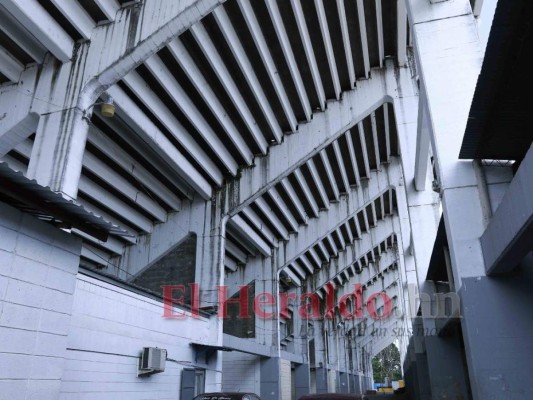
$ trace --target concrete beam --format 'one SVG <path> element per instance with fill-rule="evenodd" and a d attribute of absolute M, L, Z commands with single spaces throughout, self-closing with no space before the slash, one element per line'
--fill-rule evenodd
<path fill-rule="evenodd" d="M 260 198 L 256 200 L 255 204 L 263 214 L 265 216 L 269 219 L 269 222 L 273 225 L 279 236 L 283 240 L 289 240 L 289 232 L 287 229 L 263 198 Z"/>
<path fill-rule="evenodd" d="M 363 54 L 363 59 L 365 74 L 366 79 L 369 77 L 370 69 L 368 42 L 367 34 L 365 13 L 364 8 L 364 4 L 363 0 L 357 0 L 357 8 L 359 24 L 361 41 Z"/>
<path fill-rule="evenodd" d="M 307 121 L 310 121 L 312 117 L 312 111 L 308 96 L 293 52 L 290 43 L 289 38 L 282 20 L 279 8 L 275 0 L 266 0 L 265 2 L 269 15 L 273 22 L 274 29 L 282 50 L 295 86 L 297 94 Z"/>
<path fill-rule="evenodd" d="M 276 142 L 280 143 L 283 136 L 282 129 L 268 100 L 245 50 L 240 41 L 237 33 L 226 12 L 223 7 L 219 7 L 212 14 L 214 17 L 239 67 L 257 102 L 263 113 Z"/>
<path fill-rule="evenodd" d="M 306 59 L 309 64 L 311 74 L 313 82 L 320 104 L 321 110 L 324 111 L 326 104 L 326 98 L 325 93 L 313 48 L 303 10 L 301 5 L 300 0 L 290 0 L 296 21 L 296 24 L 302 41 Z"/>
<path fill-rule="evenodd" d="M 482 249 L 479 239 L 483 233 L 485 224 L 475 170 L 471 162 L 457 160 L 457 155 L 461 146 L 468 119 L 468 115 L 482 63 L 483 51 L 479 39 L 477 24 L 468 0 L 449 1 L 436 4 L 408 0 L 407 5 L 415 47 L 415 54 L 421 81 L 427 91 L 429 112 L 433 126 L 432 147 L 440 183 L 444 217 L 450 250 L 455 287 L 460 293 L 467 279 L 477 282 L 474 286 L 479 287 L 487 281 Z M 471 324 L 468 318 L 463 318 L 461 325 L 466 351 L 466 356 L 473 400 L 483 399 L 490 395 L 504 397 L 502 382 L 487 389 L 487 384 L 495 371 L 486 367 L 497 364 L 491 357 L 487 357 L 489 347 L 479 346 L 481 331 L 486 341 L 500 340 L 499 335 L 489 328 L 481 330 L 478 324 Z M 464 303 L 463 310 L 470 310 L 478 300 L 477 296 L 469 306 Z M 473 287 L 468 287 L 461 296 L 467 299 Z M 491 299 L 490 292 L 485 292 L 484 298 Z M 498 365 L 498 374 L 506 371 Z"/>
<path fill-rule="evenodd" d="M 151 191 L 175 211 L 181 210 L 181 199 L 177 196 L 171 190 L 152 174 L 147 170 L 128 153 L 92 124 L 89 129 L 88 141 L 104 154 L 116 163 L 121 168 L 144 186 L 149 187 Z M 164 176 L 171 181 L 173 181 L 172 177 L 164 171 L 158 171 Z M 184 188 L 183 193 L 187 195 L 188 189 Z"/>
<path fill-rule="evenodd" d="M 106 17 L 108 21 L 114 21 L 116 15 L 120 8 L 120 5 L 117 0 L 94 0 L 94 1 L 98 7 Z"/>
<path fill-rule="evenodd" d="M 427 105 L 427 100 L 424 87 L 421 87 L 418 111 L 417 134 L 415 166 L 415 175 L 414 177 L 416 190 L 423 191 L 426 189 L 426 181 L 428 169 L 430 145 L 430 140 L 432 133 L 431 122 Z"/>
<path fill-rule="evenodd" d="M 111 168 L 96 156 L 88 152 L 85 152 L 83 162 L 83 166 L 101 179 L 126 198 L 152 216 L 157 222 L 165 222 L 167 213 L 166 210 L 150 197 L 127 181 L 124 177 Z M 115 211 L 120 212 L 120 210 Z"/>
<path fill-rule="evenodd" d="M 328 112 L 315 114 L 311 123 L 300 125 L 297 134 L 285 136 L 283 146 L 273 146 L 267 156 L 257 159 L 253 168 L 243 168 L 239 188 L 239 205 L 229 212 L 233 215 L 262 195 L 273 186 L 289 175 L 358 122 L 368 115 L 390 98 L 387 94 L 384 71 L 375 70 L 372 79 L 361 82 L 357 89 L 344 93 L 343 98 L 339 101 L 328 104 Z"/>
<path fill-rule="evenodd" d="M 299 217 L 303 222 L 305 224 L 307 224 L 308 219 L 307 215 L 299 198 L 288 178 L 281 181 L 281 185 L 287 194 Z"/>
<path fill-rule="evenodd" d="M 98 203 L 102 206 L 117 213 L 130 224 L 137 227 L 140 230 L 146 233 L 150 233 L 153 228 L 153 222 L 140 212 L 128 205 L 117 197 L 110 195 L 110 193 L 88 178 L 84 176 L 81 176 L 79 184 L 79 191 Z"/>
<path fill-rule="evenodd" d="M 266 257 L 271 257 L 271 248 L 240 216 L 237 215 L 229 219 L 228 223 L 237 231 L 242 235 L 262 254 Z"/>
<path fill-rule="evenodd" d="M 33 35 L 21 25 L 14 16 L 7 11 L 0 3 L 0 18 L 2 21 L 2 28 L 5 32 L 9 32 L 10 38 L 12 40 L 32 58 L 38 64 L 42 63 L 48 50 L 40 43 L 36 41 Z"/>
<path fill-rule="evenodd" d="M 530 195 L 533 191 L 533 146 L 531 146 L 509 186 L 502 201 L 490 221 L 480 240 L 484 258 L 487 274 L 497 274 L 512 271 L 532 249 L 533 237 L 533 200 Z"/>
<path fill-rule="evenodd" d="M 278 240 L 275 234 L 266 226 L 261 218 L 249 207 L 247 207 L 240 212 L 249 220 L 252 225 L 266 237 L 268 242 L 270 246 L 274 247 L 278 247 Z"/>
<path fill-rule="evenodd" d="M 376 24 L 377 28 L 378 46 L 378 50 L 380 67 L 383 67 L 384 57 L 385 57 L 384 50 L 384 32 L 382 16 L 382 0 L 376 0 L 375 4 L 376 10 Z"/>
<path fill-rule="evenodd" d="M 472 9 L 474 16 L 479 17 L 481 14 L 482 9 L 484 0 L 474 0 L 474 5 L 473 3 Z"/>
<path fill-rule="evenodd" d="M 95 26 L 94 22 L 79 2 L 68 0 L 51 0 L 52 3 L 75 28 L 82 37 L 82 38 L 86 40 L 90 39 L 92 31 Z"/>
<path fill-rule="evenodd" d="M 149 86 L 135 70 L 124 77 L 123 81 L 133 92 L 137 96 L 142 99 L 146 107 L 157 116 L 159 120 L 169 131 L 174 137 L 189 153 L 208 175 L 212 179 L 219 185 L 222 183 L 223 175 L 214 162 L 210 159 L 201 146 L 200 146 L 166 106 L 161 99 Z M 122 90 L 117 86 L 109 89 L 108 94 L 121 91 L 120 98 L 134 104 L 129 97 L 125 98 L 126 94 L 122 94 Z M 129 116 L 133 119 L 136 116 Z M 129 109 L 124 109 L 124 111 L 129 111 Z M 112 95 L 115 100 L 115 95 Z M 136 117 L 141 119 L 141 116 Z M 142 111 L 137 107 L 141 113 Z"/>
<path fill-rule="evenodd" d="M 144 138 L 148 145 L 160 154 L 174 171 L 188 183 L 202 198 L 207 199 L 211 198 L 212 190 L 211 185 L 207 181 L 172 144 L 146 116 L 130 98 L 117 86 L 109 89 L 108 92 L 113 98 L 119 113 L 124 116 L 127 124 L 142 137 Z"/>
<path fill-rule="evenodd" d="M 330 161 L 325 149 L 320 152 L 320 158 L 324 167 L 328 181 L 333 193 L 333 201 L 338 202 L 340 194 L 333 171 L 331 166 Z"/>
<path fill-rule="evenodd" d="M 167 47 L 173 56 L 176 62 L 182 67 L 183 71 L 188 77 L 197 90 L 200 95 L 219 123 L 225 131 L 227 135 L 247 165 L 253 164 L 253 154 L 236 127 L 210 85 L 180 40 L 177 39 L 169 43 Z"/>
<path fill-rule="evenodd" d="M 407 11 L 405 3 L 405 0 L 397 0 L 397 53 L 398 65 L 403 68 L 407 62 Z"/>
<path fill-rule="evenodd" d="M 272 187 L 268 193 L 273 202 L 288 223 L 291 229 L 291 232 L 296 232 L 298 229 L 298 223 L 292 214 L 289 210 L 285 202 L 278 192 L 276 188 Z"/>
<path fill-rule="evenodd" d="M 18 82 L 21 74 L 24 69 L 24 65 L 23 65 L 7 51 L 4 47 L 0 46 L 0 72 L 12 82 Z"/>
<path fill-rule="evenodd" d="M 46 122 L 54 120 L 55 128 L 47 130 L 47 134 L 38 134 L 36 141 L 36 152 L 30 161 L 29 176 L 59 192 L 75 198 L 81 170 L 81 162 L 88 130 L 85 115 L 103 92 L 159 50 L 170 41 L 212 10 L 221 0 L 192 0 L 176 2 L 167 2 L 163 0 L 155 0 L 141 5 L 137 12 L 132 13 L 124 9 L 124 15 L 112 24 L 102 26 L 94 30 L 90 46 L 82 46 L 76 54 L 76 59 L 59 70 L 52 65 L 52 80 L 57 83 L 52 94 L 46 86 L 45 97 L 50 100 L 45 103 Z M 53 19 L 36 0 L 31 0 L 22 8 L 21 3 L 10 0 L 3 0 L 2 5 L 20 21 L 62 61 L 69 61 L 72 55 L 73 41 L 57 24 Z M 68 100 L 61 89 L 66 83 Z M 55 152 L 43 152 L 44 148 L 56 148 Z M 37 87 L 36 98 L 44 97 L 39 95 Z M 59 151 L 66 148 L 70 151 Z"/>
<path fill-rule="evenodd" d="M 28 0 L 23 2 L 12 0 L 2 0 L 0 4 L 4 7 L 24 26 L 28 29 L 35 38 L 40 42 L 58 59 L 64 63 L 69 62 L 73 54 L 74 42 L 70 37 L 37 0 Z"/>
<path fill-rule="evenodd" d="M 248 255 L 231 241 L 226 239 L 225 244 L 225 249 L 226 253 L 228 253 L 234 258 L 241 264 L 246 264 L 248 259 Z"/>
<path fill-rule="evenodd" d="M 343 157 L 339 146 L 339 142 L 335 141 L 333 144 L 333 149 L 335 157 L 335 161 L 337 162 L 341 177 L 341 181 L 343 185 L 343 188 L 339 188 L 340 193 L 348 193 L 350 188 L 350 184 L 348 178 Z"/>
<path fill-rule="evenodd" d="M 344 0 L 336 0 L 339 15 L 340 25 L 343 42 L 348 72 L 350 83 L 352 90 L 355 86 L 356 78 L 350 39 Z"/>
<path fill-rule="evenodd" d="M 261 154 L 267 154 L 268 144 L 252 113 L 248 107 L 230 72 L 228 70 L 217 49 L 202 24 L 194 24 L 189 31 L 194 38 L 196 42 L 222 86 L 233 103 L 243 121 L 250 133 L 255 144 L 259 147 Z"/>
<path fill-rule="evenodd" d="M 260 27 L 260 24 L 256 17 L 251 5 L 250 0 L 241 0 L 238 3 L 254 42 L 258 50 L 259 54 L 267 72 L 267 74 L 275 91 L 289 125 L 292 132 L 296 131 L 298 125 L 297 120 L 284 87 L 275 63 Z"/>
<path fill-rule="evenodd" d="M 354 264 L 360 264 L 360 262 L 368 252 L 372 251 L 390 236 L 378 236 L 384 240 L 367 241 L 363 246 L 360 242 L 356 242 L 357 248 L 362 253 L 357 253 L 357 256 L 345 256 L 344 253 L 336 260 L 331 262 L 328 269 L 323 270 L 315 279 L 315 283 L 317 290 L 322 289 L 329 282 L 342 275 Z M 373 265 L 367 265 L 362 268 L 360 272 L 351 277 L 345 282 L 338 286 L 336 292 L 338 298 L 346 294 L 353 293 L 354 288 L 354 284 L 366 285 L 386 269 L 398 262 L 398 258 L 393 250 L 383 253 L 382 258 Z M 388 282 L 388 287 L 393 282 L 398 280 L 398 276 L 394 275 L 391 282 Z M 381 287 L 376 289 L 379 291 L 383 289 Z M 383 275 L 390 275 L 386 273 Z"/>
<path fill-rule="evenodd" d="M 319 208 L 304 177 L 301 171 L 297 169 L 294 174 L 296 180 L 302 191 L 305 198 L 310 206 L 313 217 L 317 217 L 319 213 Z"/>
<path fill-rule="evenodd" d="M 306 164 L 309 170 L 311 178 L 313 182 L 317 188 L 318 192 L 323 204 L 324 209 L 329 209 L 329 204 L 330 202 L 325 190 L 323 183 L 318 173 L 314 160 L 311 157 Z"/>
<path fill-rule="evenodd" d="M 145 65 L 150 71 L 161 85 L 169 96 L 182 111 L 197 132 L 203 139 L 223 165 L 226 167 L 228 173 L 234 176 L 237 174 L 238 164 L 204 117 L 189 97 L 186 91 L 177 81 L 161 59 L 156 54 L 145 61 Z"/>
<path fill-rule="evenodd" d="M 270 346 L 263 345 L 256 342 L 240 338 L 226 334 L 223 334 L 223 345 L 234 350 L 245 353 L 269 358 L 277 356 L 275 350 Z"/>
<path fill-rule="evenodd" d="M 332 268 L 330 263 L 329 268 L 323 268 L 316 274 L 315 281 L 315 287 L 319 288 L 331 281 L 338 275 L 355 263 L 359 259 L 362 254 L 366 254 L 373 249 L 380 243 L 384 242 L 390 236 L 395 233 L 395 228 L 392 219 L 383 221 L 369 233 L 365 233 L 361 239 L 354 242 L 347 251 L 341 251 L 336 259 L 335 257 L 336 269 Z M 297 260 L 305 262 L 306 255 L 303 251 L 298 257 L 294 257 L 289 263 L 293 263 Z M 314 274 L 314 271 L 309 273 Z"/>
<path fill-rule="evenodd" d="M 39 120 L 39 116 L 36 114 L 31 112 L 17 120 L 13 121 L 7 126 L 3 132 L 0 132 L 0 157 L 5 155 L 25 140 L 32 134 L 36 132 Z"/>
<path fill-rule="evenodd" d="M 353 143 L 351 130 L 348 130 L 345 134 L 345 138 L 347 142 L 347 145 L 349 154 L 350 164 L 353 170 L 355 176 L 356 184 L 360 185 L 361 179 L 361 178 L 357 161 L 355 154 Z"/>
<path fill-rule="evenodd" d="M 79 184 L 79 190 L 97 203 L 106 208 L 113 210 L 120 210 L 120 217 L 125 220 L 131 225 L 136 227 L 141 231 L 147 233 L 151 232 L 153 227 L 153 222 L 148 218 L 125 203 L 116 197 L 111 195 L 101 187 L 85 176 L 81 176 Z M 7 162 L 12 169 L 21 171 L 27 175 L 27 167 L 15 159 L 9 156 L 4 156 L 2 159 Z M 28 159 L 31 155 L 32 149 L 31 143 L 26 141 L 16 146 L 15 151 Z"/>
<path fill-rule="evenodd" d="M 325 13 L 324 4 L 322 0 L 314 0 L 315 8 L 318 15 L 319 29 L 321 33 L 326 54 L 326 58 L 332 80 L 336 99 L 338 100 L 340 97 L 341 89 L 339 77 L 334 53 L 326 15 Z"/>
<path fill-rule="evenodd" d="M 370 174 L 369 153 L 366 145 L 366 141 L 365 134 L 364 125 L 361 121 L 357 123 L 357 130 L 359 135 L 359 139 L 362 151 L 363 158 L 364 162 L 365 172 L 364 170 L 365 176 L 365 177 L 369 178 Z"/>

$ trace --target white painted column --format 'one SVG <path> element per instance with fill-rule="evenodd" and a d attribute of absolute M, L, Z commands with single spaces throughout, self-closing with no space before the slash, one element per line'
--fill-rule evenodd
<path fill-rule="evenodd" d="M 498 346 L 500 351 L 509 350 L 512 358 L 516 346 L 503 339 L 488 327 L 499 326 L 482 319 L 479 313 L 490 313 L 488 304 L 498 291 L 485 276 L 484 262 L 479 239 L 485 228 L 482 202 L 474 167 L 471 161 L 457 160 L 465 130 L 471 103 L 482 61 L 483 54 L 478 35 L 476 22 L 468 0 L 457 0 L 432 4 L 416 0 L 407 0 L 408 10 L 415 46 L 415 55 L 422 85 L 426 88 L 428 108 L 433 130 L 431 140 L 439 181 L 455 286 L 461 296 L 463 318 L 461 322 L 473 399 L 498 398 L 511 398 L 509 391 L 511 385 L 520 387 L 505 359 L 492 352 L 494 346 Z M 521 364 L 519 355 L 516 359 L 516 365 Z M 507 314 L 502 308 L 498 313 Z"/>
<path fill-rule="evenodd" d="M 90 46 L 84 43 L 79 49 L 75 60 L 68 64 L 58 65 L 52 60 L 48 59 L 44 66 L 37 83 L 32 106 L 32 111 L 36 111 L 41 115 L 38 125 L 27 174 L 28 178 L 36 180 L 39 184 L 50 187 L 53 191 L 62 193 L 67 198 L 76 198 L 89 126 L 90 106 L 97 100 L 86 96 L 84 103 L 78 103 L 78 98 L 80 93 L 86 66 L 85 60 Z"/>

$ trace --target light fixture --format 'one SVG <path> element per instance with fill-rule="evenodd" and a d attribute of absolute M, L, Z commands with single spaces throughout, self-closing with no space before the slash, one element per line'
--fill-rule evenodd
<path fill-rule="evenodd" d="M 92 111 L 90 111 L 93 107 L 99 105 L 101 106 L 100 110 L 102 117 L 110 118 L 114 117 L 116 109 L 114 102 L 112 97 L 106 93 L 103 93 L 100 97 L 101 101 L 96 102 L 90 105 L 83 113 L 83 118 L 90 122 L 90 116 L 92 115 Z"/>
<path fill-rule="evenodd" d="M 101 105 L 101 112 L 102 116 L 106 117 L 111 118 L 115 115 L 116 108 L 114 104 L 113 99 L 111 96 L 107 96 L 106 100 L 100 103 Z"/>

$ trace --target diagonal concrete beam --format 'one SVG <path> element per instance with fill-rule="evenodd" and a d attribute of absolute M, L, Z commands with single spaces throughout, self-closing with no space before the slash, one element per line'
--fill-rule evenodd
<path fill-rule="evenodd" d="M 509 186 L 505 195 L 480 240 L 487 274 L 495 274 L 509 272 L 515 269 L 525 256 L 530 253 L 533 235 L 533 200 L 531 196 L 533 189 L 533 146 L 531 146 Z"/>
<path fill-rule="evenodd" d="M 313 276 L 314 288 L 322 288 L 326 283 L 330 282 L 337 276 L 357 262 L 381 243 L 385 241 L 398 231 L 396 218 L 392 217 L 381 221 L 379 225 L 363 235 L 361 239 L 354 242 L 346 251 L 340 252 L 338 258 L 331 262 L 328 266 L 321 269 Z M 367 281 L 362 281 L 359 283 L 363 284 Z M 365 276 L 365 279 L 372 275 Z"/>
<path fill-rule="evenodd" d="M 48 103 L 45 111 L 48 115 L 57 114 L 54 119 L 56 126 L 46 134 L 38 134 L 36 140 L 36 152 L 30 161 L 29 176 L 43 185 L 49 186 L 54 190 L 72 198 L 76 198 L 82 165 L 81 163 L 88 132 L 87 114 L 102 93 L 113 85 L 206 15 L 224 0 L 193 0 L 175 1 L 155 0 L 142 3 L 137 7 L 121 9 L 114 23 L 98 27 L 91 38 L 90 46 L 85 45 L 80 48 L 76 59 L 62 71 L 63 80 L 69 82 L 70 74 L 76 76 L 76 82 L 68 86 L 68 98 L 62 98 L 60 103 L 52 104 Z M 53 148 L 61 151 L 40 152 L 44 148 Z"/>
<path fill-rule="evenodd" d="M 31 112 L 19 119 L 11 122 L 10 126 L 6 127 L 4 131 L 0 132 L 0 157 L 5 155 L 23 141 L 36 131 L 39 120 L 39 115 Z"/>
<path fill-rule="evenodd" d="M 241 177 L 236 188 L 238 195 L 235 207 L 228 213 L 233 216 L 261 196 L 271 188 L 297 169 L 354 125 L 384 103 L 391 100 L 387 93 L 385 82 L 385 71 L 375 70 L 372 79 L 362 81 L 356 90 L 344 93 L 343 98 L 339 101 L 329 102 L 326 112 L 315 114 L 311 122 L 299 126 L 298 133 L 284 137 L 283 145 L 271 147 L 268 155 L 256 160 L 255 166 L 243 169 Z"/>
<path fill-rule="evenodd" d="M 297 237 L 287 242 L 285 246 L 285 263 L 290 263 L 301 254 L 311 247 L 313 247 L 319 239 L 341 226 L 348 220 L 354 217 L 356 213 L 371 202 L 376 200 L 379 196 L 391 189 L 395 186 L 396 182 L 391 181 L 387 172 L 384 171 L 380 172 L 373 172 L 372 177 L 364 187 L 360 186 L 350 189 L 348 196 L 342 196 L 338 202 L 330 204 L 329 211 L 319 213 L 318 218 L 313 218 L 308 221 L 308 225 L 299 226 Z"/>

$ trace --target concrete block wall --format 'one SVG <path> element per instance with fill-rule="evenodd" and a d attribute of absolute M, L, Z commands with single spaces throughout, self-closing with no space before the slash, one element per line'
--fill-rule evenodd
<path fill-rule="evenodd" d="M 289 360 L 280 359 L 280 379 L 281 393 L 280 400 L 289 400 L 293 399 L 293 390 L 291 364 Z"/>
<path fill-rule="evenodd" d="M 250 392 L 260 394 L 260 361 L 259 357 L 254 355 L 236 352 L 223 352 L 223 359 L 222 390 L 230 392 Z"/>
<path fill-rule="evenodd" d="M 206 391 L 220 391 L 220 377 L 216 367 L 216 357 L 212 358 L 208 365 L 204 365 L 204 356 L 198 357 L 198 365 L 190 342 L 196 342 L 216 344 L 216 334 L 215 319 L 197 318 L 188 318 L 180 320 L 162 318 L 163 304 L 157 301 L 84 275 L 78 277 L 70 334 L 68 340 L 68 350 L 61 390 L 61 399 L 96 399 L 100 400 L 125 398 L 132 399 L 179 399 L 181 372 L 183 368 L 206 368 Z M 146 378 L 137 378 L 138 358 L 143 347 L 156 347 L 168 349 L 167 357 L 175 361 L 167 360 L 165 371 Z"/>
<path fill-rule="evenodd" d="M 81 246 L 81 242 L 69 234 L 36 219 L 28 214 L 24 214 L 0 202 L 0 399 L 37 399 L 42 400 L 59 398 L 61 380 L 65 359 Z"/>

